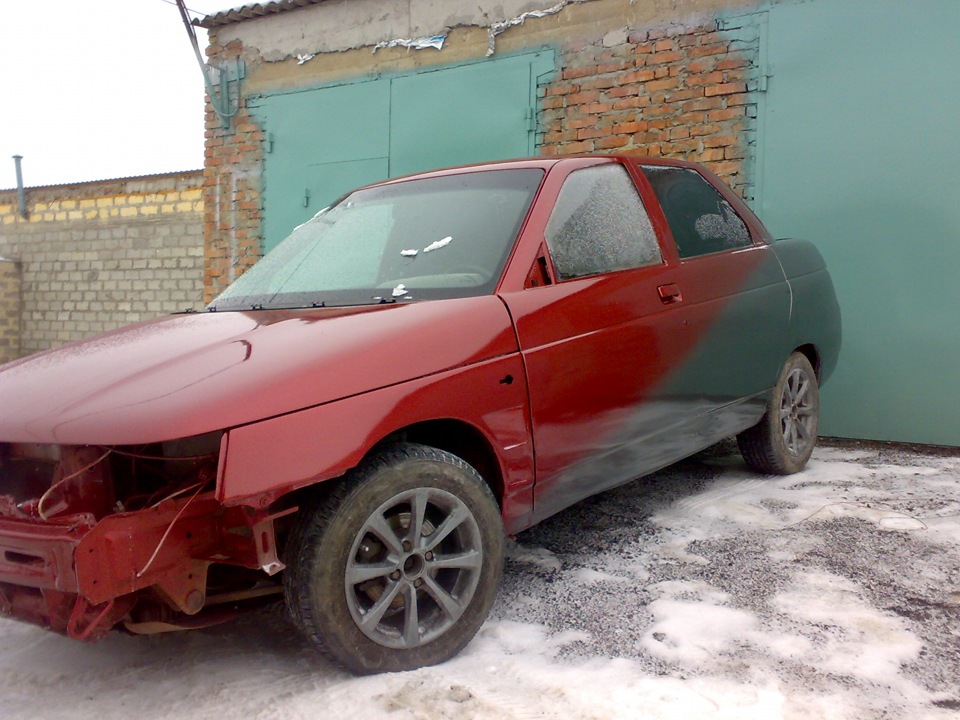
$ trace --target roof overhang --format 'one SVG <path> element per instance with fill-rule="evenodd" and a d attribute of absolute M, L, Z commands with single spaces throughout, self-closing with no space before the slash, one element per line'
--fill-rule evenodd
<path fill-rule="evenodd" d="M 194 25 L 209 29 L 269 15 L 277 14 L 324 2 L 326 0 L 278 0 L 270 2 L 250 4 L 219 12 L 193 21 Z"/>

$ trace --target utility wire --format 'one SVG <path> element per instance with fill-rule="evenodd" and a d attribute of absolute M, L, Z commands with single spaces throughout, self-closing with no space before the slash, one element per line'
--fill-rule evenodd
<path fill-rule="evenodd" d="M 198 16 L 205 16 L 209 14 L 204 12 L 194 10 L 185 6 L 185 9 L 191 13 Z M 173 6 L 178 6 L 178 3 L 173 0 L 160 0 L 160 1 Z"/>
<path fill-rule="evenodd" d="M 238 113 L 240 108 L 240 99 L 238 95 L 236 107 L 230 112 L 227 107 L 221 107 L 220 104 L 226 94 L 226 90 L 229 81 L 224 81 L 223 85 L 224 91 L 218 96 L 210 78 L 207 67 L 200 50 L 195 29 L 190 19 L 187 8 L 182 0 L 176 0 L 175 4 L 178 8 L 197 60 L 198 64 L 203 75 L 204 81 L 211 105 L 217 114 L 225 124 L 229 122 L 229 119 Z"/>

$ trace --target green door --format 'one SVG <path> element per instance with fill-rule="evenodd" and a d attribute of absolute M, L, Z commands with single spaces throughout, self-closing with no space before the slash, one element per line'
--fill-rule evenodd
<path fill-rule="evenodd" d="M 770 5 L 766 43 L 770 76 L 767 93 L 761 99 L 759 213 L 776 236 L 802 236 L 817 242 L 832 273 L 843 313 L 843 346 L 837 371 L 823 393 L 823 434 L 960 446 L 960 198 L 960 3 L 953 0 L 817 0 Z"/>
<path fill-rule="evenodd" d="M 529 55 L 394 78 L 392 82 L 391 107 L 391 140 L 390 175 L 397 176 L 439 167 L 529 156 L 535 151 L 532 142 L 537 69 Z"/>
<path fill-rule="evenodd" d="M 267 143 L 264 166 L 264 191 L 263 250 L 269 250 L 290 233 L 294 227 L 308 219 L 347 189 L 382 179 L 387 172 L 389 148 L 389 88 L 381 82 L 369 81 L 333 87 L 318 91 L 274 95 L 261 100 L 254 106 L 266 129 Z"/>
<path fill-rule="evenodd" d="M 298 225 L 350 189 L 379 180 L 434 168 L 535 154 L 535 111 L 538 77 L 554 71 L 554 53 L 541 52 L 354 83 L 266 96 L 250 104 L 263 125 L 268 139 L 264 165 L 264 207 L 263 250 L 269 250 Z"/>

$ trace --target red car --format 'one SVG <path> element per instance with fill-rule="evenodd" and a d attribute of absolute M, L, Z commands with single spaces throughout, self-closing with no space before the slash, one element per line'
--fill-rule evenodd
<path fill-rule="evenodd" d="M 444 661 L 458 652 L 479 629 L 497 592 L 505 538 L 578 501 L 672 463 L 735 434 L 748 464 L 763 473 L 801 471 L 817 439 L 818 388 L 837 364 L 841 318 L 830 278 L 818 251 L 806 241 L 774 241 L 746 205 L 707 170 L 689 163 L 620 157 L 580 157 L 504 162 L 428 173 L 373 185 L 350 193 L 303 225 L 201 312 L 159 318 L 0 367 L 0 612 L 81 639 L 97 639 L 116 625 L 136 634 L 201 627 L 223 620 L 242 607 L 283 595 L 294 623 L 337 662 L 358 673 L 408 669 Z"/>

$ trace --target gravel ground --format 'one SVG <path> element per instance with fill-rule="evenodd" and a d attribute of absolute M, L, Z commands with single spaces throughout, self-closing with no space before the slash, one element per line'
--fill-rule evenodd
<path fill-rule="evenodd" d="M 329 665 L 299 638 L 275 608 L 205 631 L 152 637 L 112 636 L 98 645 L 83 645 L 6 619 L 0 622 L 0 718 L 125 718 L 133 711 L 145 718 L 480 718 L 917 718 L 960 718 L 960 451 L 857 443 L 822 443 L 805 473 L 779 479 L 747 472 L 731 444 L 722 444 L 688 461 L 582 503 L 519 535 L 510 545 L 503 586 L 488 623 L 461 656 L 439 667 L 372 678 L 353 678 Z"/>
<path fill-rule="evenodd" d="M 721 444 L 696 457 L 631 484 L 590 499 L 522 534 L 511 558 L 505 584 L 494 612 L 495 618 L 543 623 L 555 630 L 583 630 L 585 638 L 565 649 L 564 654 L 631 657 L 648 673 L 681 677 L 726 673 L 748 681 L 758 668 L 773 672 L 782 684 L 816 695 L 856 694 L 858 710 L 849 716 L 901 717 L 911 703 L 900 706 L 888 693 L 897 683 L 878 672 L 874 678 L 852 664 L 857 661 L 886 660 L 880 623 L 864 629 L 863 653 L 840 650 L 841 662 L 834 668 L 826 652 L 772 653 L 764 644 L 737 637 L 699 664 L 695 652 L 656 652 L 656 643 L 671 646 L 670 632 L 657 631 L 657 602 L 666 588 L 675 598 L 703 606 L 711 592 L 720 592 L 722 607 L 748 611 L 759 622 L 750 624 L 773 636 L 794 633 L 816 648 L 845 645 L 858 630 L 847 626 L 848 617 L 797 619 L 784 592 L 815 597 L 842 580 L 843 590 L 919 643 L 919 649 L 897 665 L 901 675 L 931 694 L 929 709 L 960 710 L 960 450 L 837 441 L 821 444 L 808 472 L 791 478 L 760 478 L 744 470 L 733 443 Z M 718 627 L 722 614 L 697 629 L 705 634 Z M 825 461 L 841 462 L 845 469 L 817 467 Z M 798 578 L 815 586 L 797 589 Z"/>

